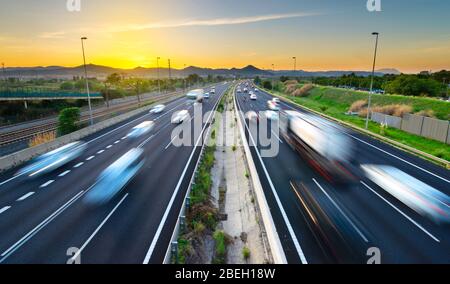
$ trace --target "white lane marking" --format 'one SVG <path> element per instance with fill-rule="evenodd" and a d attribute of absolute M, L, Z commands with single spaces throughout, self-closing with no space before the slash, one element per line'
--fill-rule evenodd
<path fill-rule="evenodd" d="M 4 213 L 6 211 L 12 207 L 10 206 L 6 206 L 0 209 L 0 214 Z"/>
<path fill-rule="evenodd" d="M 42 188 L 46 187 L 54 182 L 54 180 L 50 180 L 40 186 L 40 188 Z"/>
<path fill-rule="evenodd" d="M 272 130 L 272 134 L 276 137 L 279 142 L 283 144 L 283 142 L 277 134 Z"/>
<path fill-rule="evenodd" d="M 302 263 L 307 264 L 308 263 L 306 258 L 301 247 L 290 222 L 284 209 L 268 172 L 257 148 L 256 149 L 256 153 L 266 176 L 278 206 L 282 215 L 284 221 L 287 227 L 296 249 Z M 242 110 L 240 113 L 243 120 L 246 128 L 249 133 L 249 136 L 252 141 L 253 145 L 257 145 L 252 135 L 244 116 Z M 236 100 L 238 106 L 241 111 L 242 109 L 240 105 L 239 100 Z"/>
<path fill-rule="evenodd" d="M 444 181 L 450 184 L 450 180 L 447 179 L 429 171 L 425 169 L 406 160 L 378 147 L 367 142 L 354 136 L 355 135 L 347 134 L 351 137 L 358 141 L 376 149 L 386 154 L 399 160 L 412 166 L 429 174 Z M 283 102 L 283 104 L 292 109 L 298 111 L 298 109 L 294 108 Z M 268 94 L 266 94 L 270 96 L 272 95 Z"/>
<path fill-rule="evenodd" d="M 35 192 L 30 192 L 24 195 L 18 199 L 15 201 L 18 201 L 19 202 L 24 200 L 33 195 Z"/>
<path fill-rule="evenodd" d="M 129 194 L 127 193 L 118 203 L 113 209 L 101 223 L 96 229 L 85 242 L 80 248 L 73 256 L 71 259 L 71 260 L 75 260 L 81 253 L 95 236 L 104 225 L 118 208 L 128 196 Z"/>
<path fill-rule="evenodd" d="M 111 130 L 91 140 L 86 142 L 86 144 L 89 144 L 110 134 L 131 124 L 149 115 L 150 114 L 143 112 L 145 113 L 141 116 L 129 122 Z M 185 97 L 180 97 L 175 99 L 169 103 L 167 104 L 169 105 L 173 104 L 179 101 L 183 101 L 181 103 L 171 110 L 175 109 L 180 106 L 184 106 L 186 99 Z M 4 181 L 0 182 L 0 186 L 1 186 L 21 176 L 25 175 L 25 173 L 24 173 L 12 177 Z M 165 114 L 161 116 L 162 118 Z"/>
<path fill-rule="evenodd" d="M 367 142 L 360 139 L 350 134 L 347 134 L 351 137 L 363 143 L 380 151 L 395 158 L 408 164 L 427 173 L 448 183 L 450 183 L 450 180 L 448 180 L 423 168 L 412 163 L 408 161 L 384 150 Z"/>
<path fill-rule="evenodd" d="M 165 151 L 166 150 L 172 145 L 176 138 L 177 140 L 178 136 L 174 136 L 167 146 L 165 147 Z"/>
<path fill-rule="evenodd" d="M 101 150 L 97 152 L 97 154 L 101 154 L 106 150 Z"/>
<path fill-rule="evenodd" d="M 78 199 L 81 197 L 84 192 L 85 191 L 81 191 L 66 203 L 63 205 L 51 215 L 48 217 L 29 232 L 0 255 L 3 259 L 0 259 L 0 263 L 4 262 L 9 256 L 22 246 L 37 233 L 41 230 L 59 215 L 63 212 L 73 203 Z"/>
<path fill-rule="evenodd" d="M 351 220 L 343 211 L 337 204 L 328 194 L 323 188 L 316 180 L 315 178 L 312 179 L 314 182 L 327 197 L 331 202 L 338 210 L 350 224 L 367 244 L 368 240 L 366 237 L 359 229 Z"/>
<path fill-rule="evenodd" d="M 74 166 L 74 168 L 78 168 L 82 166 L 84 163 L 85 162 L 82 162 L 78 163 L 78 164 Z"/>
<path fill-rule="evenodd" d="M 127 136 L 125 136 L 120 139 L 123 140 L 127 139 Z"/>
<path fill-rule="evenodd" d="M 138 148 L 142 148 L 142 146 L 143 146 L 155 136 L 156 135 L 152 135 L 149 137 L 141 143 L 138 147 Z"/>
<path fill-rule="evenodd" d="M 68 170 L 66 170 L 66 171 L 58 175 L 59 177 L 63 177 L 72 171 Z"/>
<path fill-rule="evenodd" d="M 152 135 L 141 143 L 138 147 L 139 148 L 141 148 L 146 144 L 153 138 L 163 131 L 164 130 L 172 124 L 170 123 L 167 124 L 160 129 L 154 134 Z"/>
<path fill-rule="evenodd" d="M 105 148 L 107 149 L 111 149 L 109 148 L 113 147 L 113 145 L 109 145 Z"/>
<path fill-rule="evenodd" d="M 93 159 L 94 157 L 95 159 L 95 156 L 91 156 L 87 158 L 86 161 L 89 161 Z"/>
<path fill-rule="evenodd" d="M 383 197 L 364 182 L 362 181 L 360 181 L 363 185 L 384 201 L 399 213 L 409 221 L 412 223 L 430 237 L 437 242 L 440 242 L 440 240 L 433 235 L 424 228 L 419 224 L 407 215 L 404 213 L 390 202 Z"/>
<path fill-rule="evenodd" d="M 206 128 L 207 124 L 205 124 L 200 134 L 193 150 L 192 151 L 190 156 L 183 171 L 172 196 L 167 207 L 156 232 L 153 238 L 144 260 L 142 264 L 148 264 L 155 248 L 160 235 L 174 202 L 180 188 L 182 182 L 196 150 L 201 140 L 202 140 L 203 134 Z M 209 116 L 207 121 L 209 121 L 213 112 L 211 112 Z M 214 108 L 219 104 L 219 99 L 216 103 Z M 223 96 L 218 96 L 221 97 Z"/>
<path fill-rule="evenodd" d="M 113 143 L 116 144 L 120 143 L 120 140 L 118 140 Z"/>

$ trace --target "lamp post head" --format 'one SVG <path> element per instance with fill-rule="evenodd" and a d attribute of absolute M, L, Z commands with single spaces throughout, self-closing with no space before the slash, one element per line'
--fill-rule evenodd
<path fill-rule="evenodd" d="M 81 40 L 87 40 L 87 37 L 82 37 Z"/>
<path fill-rule="evenodd" d="M 372 35 L 379 35 L 379 33 L 377 32 L 373 32 Z"/>

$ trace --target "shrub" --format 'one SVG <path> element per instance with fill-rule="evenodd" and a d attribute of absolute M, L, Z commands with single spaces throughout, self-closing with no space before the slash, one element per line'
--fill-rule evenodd
<path fill-rule="evenodd" d="M 213 235 L 213 237 L 215 241 L 215 258 L 214 263 L 217 264 L 225 264 L 226 252 L 226 237 L 224 232 L 223 231 L 217 230 Z"/>
<path fill-rule="evenodd" d="M 61 111 L 59 115 L 59 120 L 58 129 L 59 135 L 65 135 L 75 131 L 78 129 L 77 124 L 77 123 L 80 119 L 80 109 L 76 107 L 71 107 L 73 108 L 66 108 Z"/>
<path fill-rule="evenodd" d="M 349 111 L 352 112 L 358 112 L 365 108 L 367 108 L 367 101 L 365 100 L 357 100 L 350 106 Z"/>
<path fill-rule="evenodd" d="M 296 80 L 286 80 L 288 81 L 284 81 L 284 85 L 286 86 L 291 85 L 297 85 L 298 83 L 298 81 Z"/>
<path fill-rule="evenodd" d="M 297 88 L 292 94 L 293 96 L 304 97 L 308 96 L 310 91 L 315 87 L 311 84 L 306 84 L 300 88 Z"/>
<path fill-rule="evenodd" d="M 245 246 L 242 250 L 242 254 L 244 259 L 247 260 L 249 259 L 250 255 L 250 250 L 249 248 Z"/>
<path fill-rule="evenodd" d="M 404 115 L 412 112 L 412 107 L 408 105 L 396 104 L 393 105 L 377 106 L 372 107 L 370 111 L 375 112 L 393 116 L 401 117 Z M 359 112 L 359 116 L 364 117 L 366 117 L 367 113 L 367 108 L 363 109 Z"/>
<path fill-rule="evenodd" d="M 435 114 L 433 110 L 427 109 L 429 110 L 423 110 L 416 113 L 415 114 L 415 115 L 427 117 L 432 118 L 436 118 Z"/>
<path fill-rule="evenodd" d="M 286 93 L 291 94 L 295 91 L 297 90 L 298 86 L 298 84 L 288 84 L 290 85 L 286 85 L 286 90 L 285 88 Z"/>

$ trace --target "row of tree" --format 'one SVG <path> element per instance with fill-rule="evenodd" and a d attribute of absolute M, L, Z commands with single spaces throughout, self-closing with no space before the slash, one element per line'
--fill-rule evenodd
<path fill-rule="evenodd" d="M 374 90 L 384 90 L 386 93 L 410 96 L 444 97 L 448 97 L 448 84 L 450 84 L 450 71 L 444 70 L 436 73 L 422 72 L 416 75 L 406 75 L 408 74 L 393 75 L 375 76 L 373 86 Z M 367 90 L 370 88 L 371 81 L 371 77 L 363 76 L 358 76 L 353 73 L 348 75 L 344 75 L 340 77 L 321 77 L 313 78 L 312 82 L 319 85 L 342 87 L 349 87 L 358 89 Z"/>

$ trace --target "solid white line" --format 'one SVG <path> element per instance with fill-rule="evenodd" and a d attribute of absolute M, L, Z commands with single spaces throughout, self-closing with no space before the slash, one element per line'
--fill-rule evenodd
<path fill-rule="evenodd" d="M 10 206 L 6 206 L 0 209 L 0 214 L 4 213 L 6 211 L 12 207 Z"/>
<path fill-rule="evenodd" d="M 54 182 L 54 180 L 50 180 L 40 186 L 40 188 L 42 188 L 46 187 Z"/>
<path fill-rule="evenodd" d="M 127 139 L 127 136 L 125 136 L 120 139 L 123 140 Z"/>
<path fill-rule="evenodd" d="M 296 249 L 302 263 L 307 264 L 308 263 L 306 258 L 301 247 L 297 238 L 290 222 L 284 209 L 270 177 L 260 154 L 256 146 L 256 153 L 260 162 L 264 172 L 267 178 L 273 194 L 282 215 L 284 221 L 287 227 Z M 241 116 L 244 122 L 246 128 L 249 133 L 249 136 L 252 141 L 253 145 L 257 145 L 253 137 L 252 136 L 247 123 L 243 115 L 242 111 L 240 111 Z M 236 100 L 240 110 L 243 110 L 240 105 L 239 100 Z M 242 138 L 245 139 L 245 137 Z"/>
<path fill-rule="evenodd" d="M 93 159 L 94 157 L 95 159 L 95 156 L 91 156 L 87 158 L 86 161 L 89 161 Z"/>
<path fill-rule="evenodd" d="M 113 147 L 113 145 L 109 145 L 105 148 L 107 149 L 111 149 L 109 148 Z"/>
<path fill-rule="evenodd" d="M 312 179 L 315 183 L 327 197 L 331 202 L 338 210 L 344 217 L 357 232 L 366 243 L 368 242 L 368 240 L 365 236 L 359 229 L 351 220 L 343 211 L 328 194 L 323 188 L 316 180 L 314 177 L 313 179 Z"/>
<path fill-rule="evenodd" d="M 207 124 L 205 124 L 200 134 L 193 150 L 192 151 L 190 156 L 183 171 L 175 189 L 174 193 L 173 193 L 171 198 L 160 223 L 151 243 L 144 260 L 142 264 L 148 264 L 155 248 L 155 247 L 168 216 L 180 188 L 185 175 L 193 157 L 197 147 L 202 140 L 204 131 L 205 131 Z M 213 112 L 211 112 L 209 116 L 207 121 L 209 121 Z M 216 106 L 218 105 L 219 101 L 217 101 L 215 105 Z"/>
<path fill-rule="evenodd" d="M 101 150 L 97 152 L 97 154 L 101 154 L 106 150 Z"/>
<path fill-rule="evenodd" d="M 85 162 L 82 162 L 78 163 L 78 164 L 74 166 L 74 168 L 78 168 L 82 166 L 84 163 Z"/>
<path fill-rule="evenodd" d="M 22 201 L 26 199 L 35 193 L 36 192 L 30 192 L 24 195 L 15 201 L 21 202 L 19 201 Z"/>
<path fill-rule="evenodd" d="M 440 176 L 418 166 L 397 156 L 371 144 L 360 139 L 350 134 L 348 135 L 351 136 L 351 137 L 363 143 L 380 151 L 395 158 L 408 164 L 412 166 L 438 178 L 448 183 L 450 183 L 450 180 L 448 180 Z"/>
<path fill-rule="evenodd" d="M 120 143 L 120 140 L 118 140 L 113 143 L 116 144 Z"/>
<path fill-rule="evenodd" d="M 399 213 L 421 230 L 430 237 L 437 242 L 440 242 L 440 240 L 433 235 L 424 228 L 419 224 L 391 203 L 370 187 L 365 183 L 362 181 L 360 181 L 363 185 L 384 201 Z"/>
<path fill-rule="evenodd" d="M 179 137 L 175 136 L 169 143 L 165 148 L 166 151 L 172 144 L 174 140 L 175 142 L 175 139 Z"/>
<path fill-rule="evenodd" d="M 277 138 L 279 142 L 283 144 L 283 142 L 277 134 L 272 130 L 272 134 Z"/>
<path fill-rule="evenodd" d="M 4 262 L 4 260 L 17 250 L 38 232 L 41 230 L 48 224 L 64 211 L 74 202 L 79 198 L 81 197 L 84 191 L 81 191 L 66 203 L 63 205 L 51 215 L 44 220 L 44 221 L 39 224 L 18 241 L 15 243 L 4 252 L 0 255 L 4 258 L 0 259 L 0 263 Z"/>
<path fill-rule="evenodd" d="M 81 247 L 74 255 L 71 259 L 71 260 L 75 260 L 81 253 L 95 236 L 104 225 L 118 208 L 123 202 L 127 197 L 130 194 L 126 193 L 125 195 L 118 203 L 113 209 L 101 223 L 96 229 L 85 242 Z"/>
<path fill-rule="evenodd" d="M 72 171 L 68 170 L 64 172 L 57 176 L 62 177 L 63 177 Z"/>

